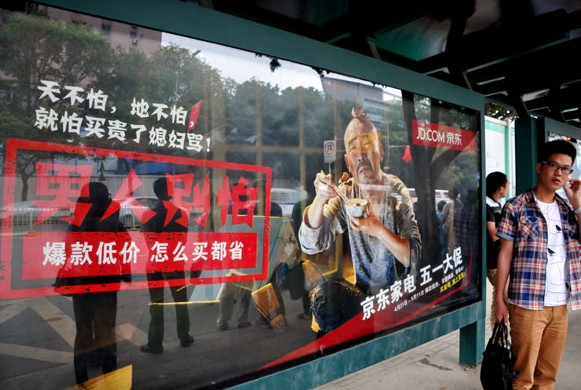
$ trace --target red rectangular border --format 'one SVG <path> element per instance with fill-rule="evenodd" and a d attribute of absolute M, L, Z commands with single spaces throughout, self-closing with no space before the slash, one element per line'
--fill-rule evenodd
<path fill-rule="evenodd" d="M 16 159 L 20 151 L 37 151 L 75 154 L 92 157 L 111 157 L 124 158 L 148 162 L 164 162 L 198 167 L 202 166 L 206 168 L 236 170 L 262 174 L 266 177 L 265 200 L 265 213 L 267 217 L 263 219 L 263 237 L 258 237 L 258 243 L 262 242 L 263 254 L 261 272 L 237 275 L 214 276 L 202 278 L 193 278 L 190 283 L 197 284 L 210 284 L 228 282 L 240 282 L 262 280 L 268 278 L 268 264 L 270 221 L 270 191 L 272 183 L 272 173 L 270 167 L 208 160 L 201 160 L 178 156 L 172 156 L 101 148 L 97 148 L 15 139 L 8 139 L 6 145 L 3 200 L 4 204 L 14 203 L 16 190 Z M 20 260 L 13 258 L 13 236 L 12 223 L 8 218 L 2 221 L 0 273 L 0 298 L 7 299 L 51 295 L 56 295 L 55 291 L 50 286 L 13 288 L 14 282 L 22 282 L 23 278 L 13 279 L 13 263 Z M 143 289 L 148 288 L 148 282 L 144 280 L 130 283 L 105 285 L 102 290 L 119 289 Z M 178 285 L 183 284 L 183 280 L 168 281 L 168 285 Z M 94 286 L 84 285 L 85 288 Z"/>

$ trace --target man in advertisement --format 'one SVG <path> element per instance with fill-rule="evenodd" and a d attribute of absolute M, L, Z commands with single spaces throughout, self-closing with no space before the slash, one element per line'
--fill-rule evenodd
<path fill-rule="evenodd" d="M 305 211 L 299 233 L 302 250 L 308 254 L 315 254 L 327 250 L 332 245 L 339 234 L 347 232 L 355 277 L 355 286 L 365 295 L 377 294 L 381 290 L 408 275 L 415 276 L 417 263 L 421 252 L 421 237 L 413 209 L 412 201 L 406 186 L 397 176 L 383 172 L 381 166 L 384 156 L 384 152 L 379 133 L 373 124 L 361 110 L 352 110 L 353 118 L 346 128 L 344 139 L 346 153 L 344 158 L 351 177 L 342 179 L 339 187 L 334 185 L 332 175 L 321 172 L 317 175 L 315 181 L 316 195 L 309 207 Z M 342 320 L 333 319 L 333 324 L 342 324 Z M 325 320 L 314 315 L 320 325 Z M 353 307 L 353 311 L 361 309 Z"/>

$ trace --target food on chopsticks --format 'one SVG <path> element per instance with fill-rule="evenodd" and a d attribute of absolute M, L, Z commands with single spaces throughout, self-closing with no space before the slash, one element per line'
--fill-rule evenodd
<path fill-rule="evenodd" d="M 350 178 L 350 177 L 349 173 L 345 172 L 343 172 L 341 177 L 339 180 L 339 184 L 351 185 Z"/>

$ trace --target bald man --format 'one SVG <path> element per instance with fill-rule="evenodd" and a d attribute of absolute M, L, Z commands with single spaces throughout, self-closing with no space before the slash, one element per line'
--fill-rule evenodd
<path fill-rule="evenodd" d="M 308 254 L 315 254 L 329 249 L 333 244 L 337 235 L 347 231 L 357 286 L 365 295 L 374 294 L 409 275 L 415 275 L 416 267 L 421 251 L 421 237 L 413 209 L 412 201 L 406 186 L 397 176 L 383 172 L 381 166 L 384 156 L 384 150 L 377 129 L 361 110 L 353 110 L 352 119 L 347 126 L 344 137 L 345 151 L 344 159 L 351 177 L 335 187 L 332 176 L 323 172 L 317 174 L 315 181 L 316 196 L 311 204 L 305 210 L 299 234 L 302 251 Z M 367 212 L 361 217 L 352 217 L 347 214 L 344 201 L 339 196 L 337 190 L 350 198 L 361 198 L 368 201 Z M 396 262 L 402 266 L 396 268 Z"/>

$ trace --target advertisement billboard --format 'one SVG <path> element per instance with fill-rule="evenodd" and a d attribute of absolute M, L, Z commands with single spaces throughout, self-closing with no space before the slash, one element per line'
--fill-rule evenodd
<path fill-rule="evenodd" d="M 0 302 L 21 314 L 3 320 L 9 336 L 0 336 L 0 342 L 11 346 L 1 358 L 11 363 L 22 346 L 48 350 L 47 360 L 30 362 L 60 384 L 106 381 L 111 372 L 130 373 L 133 387 L 223 387 L 263 376 L 417 324 L 481 300 L 480 152 L 481 112 L 448 102 L 336 73 L 321 74 L 310 67 L 279 59 L 280 68 L 271 72 L 268 58 L 228 47 L 78 14 L 38 5 L 43 14 L 8 12 L 0 30 L 3 54 L 0 76 L 8 92 L 0 102 L 1 194 Z M 159 39 L 142 52 L 136 43 L 125 50 L 112 48 L 100 24 Z M 32 342 L 22 321 L 41 312 L 41 303 L 53 313 L 48 318 L 67 319 L 54 327 L 39 327 Z M 99 308 L 113 321 L 91 327 L 107 329 L 103 340 L 80 341 Z M 33 374 L 9 365 L 0 374 L 0 384 L 34 383 Z M 23 30 L 40 35 L 39 41 L 17 39 Z M 153 369 L 151 357 L 164 352 L 164 362 Z M 24 67 L 32 60 L 45 67 Z"/>

